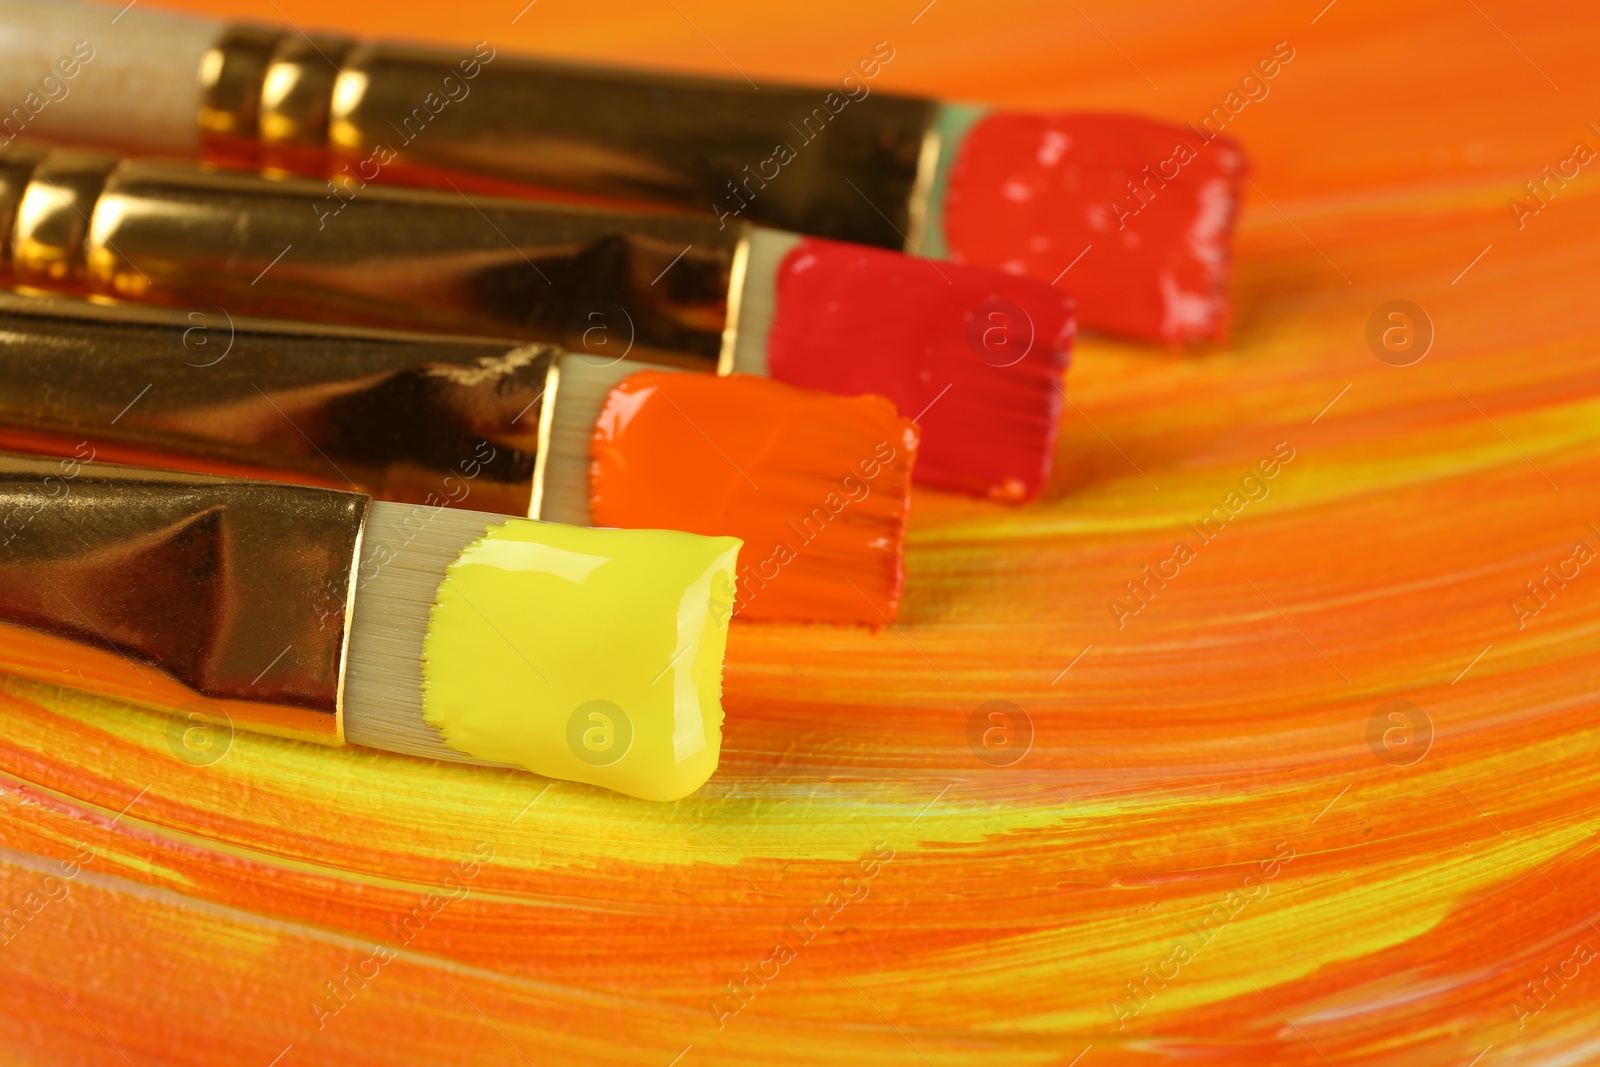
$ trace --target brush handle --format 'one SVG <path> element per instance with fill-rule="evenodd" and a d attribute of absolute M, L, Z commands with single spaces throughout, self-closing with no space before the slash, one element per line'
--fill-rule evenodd
<path fill-rule="evenodd" d="M 692 77 L 542 62 L 502 53 L 487 45 L 450 51 L 381 44 L 356 44 L 346 53 L 333 92 L 326 143 L 341 160 L 361 160 L 391 148 L 422 182 L 432 174 L 468 174 L 522 189 L 548 189 L 658 205 L 821 236 L 901 249 L 918 220 L 925 148 L 938 106 L 929 101 L 874 92 L 856 71 L 844 71 L 859 98 L 851 99 L 842 83 L 818 88 Z M 264 112 L 260 139 L 270 135 Z M 315 66 L 304 56 L 297 69 Z"/>
<path fill-rule="evenodd" d="M 192 156 L 201 149 L 201 131 L 196 121 L 201 67 L 225 27 L 217 21 L 167 13 L 119 0 L 108 5 L 50 0 L 3 0 L 0 4 L 0 106 L 10 109 L 0 115 L 0 138 L 7 142 L 23 136 Z"/>
<path fill-rule="evenodd" d="M 558 343 L 572 351 L 711 369 L 734 332 L 727 329 L 731 279 L 749 228 L 686 217 L 597 211 L 413 189 L 389 190 L 213 170 L 195 164 L 123 159 L 106 153 L 19 144 L 0 149 L 0 283 L 245 314 Z"/>
<path fill-rule="evenodd" d="M 809 87 L 623 70 L 545 62 L 509 54 L 488 42 L 457 49 L 414 47 L 186 19 L 134 5 L 118 14 L 117 6 L 24 0 L 0 1 L 0 66 L 14 65 L 0 85 L 15 100 L 62 50 L 86 39 L 97 53 L 79 80 L 77 101 L 39 119 L 38 132 L 82 143 L 268 162 L 277 167 L 319 173 L 330 164 L 381 169 L 403 181 L 444 187 L 449 180 L 483 191 L 547 192 L 665 206 L 899 250 L 920 240 L 926 201 L 938 158 L 937 103 L 877 91 L 872 80 L 895 55 L 886 41 L 841 70 L 833 84 Z"/>
<path fill-rule="evenodd" d="M 541 347 L 262 322 L 212 313 L 97 308 L 74 301 L 0 296 L 0 447 L 65 456 L 86 447 L 104 459 L 172 469 L 258 477 L 361 491 L 390 501 L 527 515 L 532 501 L 541 401 L 553 350 Z"/>
<path fill-rule="evenodd" d="M 63 460 L 0 454 L 0 671 L 242 728 L 331 743 L 343 742 L 341 711 L 347 620 L 360 537 L 371 501 L 362 494 L 110 466 L 86 442 Z"/>

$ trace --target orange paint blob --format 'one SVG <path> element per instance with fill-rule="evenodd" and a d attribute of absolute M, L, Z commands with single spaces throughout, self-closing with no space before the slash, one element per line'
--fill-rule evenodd
<path fill-rule="evenodd" d="M 591 513 L 596 526 L 664 528 L 741 537 L 745 541 L 732 609 L 738 617 L 884 625 L 897 615 L 904 580 L 903 547 L 911 472 L 919 443 L 919 430 L 881 396 L 843 398 L 745 374 L 721 377 L 644 370 L 612 388 L 591 437 Z"/>

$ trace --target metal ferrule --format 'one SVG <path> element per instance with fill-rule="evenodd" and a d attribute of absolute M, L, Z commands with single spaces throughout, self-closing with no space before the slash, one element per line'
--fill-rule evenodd
<path fill-rule="evenodd" d="M 367 185 L 355 170 L 337 182 L 273 178 L 183 163 L 125 159 L 103 152 L 41 148 L 19 142 L 0 150 L 1 284 L 199 309 L 217 314 L 252 315 L 547 342 L 603 358 L 626 358 L 711 370 L 735 337 L 730 322 L 730 290 L 746 247 L 748 227 L 688 217 L 598 210 Z"/>
<path fill-rule="evenodd" d="M 203 97 L 198 117 L 203 149 L 209 157 L 258 163 L 260 150 L 259 138 L 262 89 L 274 52 L 284 36 L 275 31 L 245 26 L 233 26 L 225 30 L 223 36 L 203 59 L 199 78 Z"/>
<path fill-rule="evenodd" d="M 456 50 L 361 43 L 239 26 L 224 33 L 201 66 L 202 122 L 207 148 L 224 158 L 254 156 L 294 170 L 326 165 L 384 159 L 412 182 L 474 181 L 479 190 L 553 190 L 740 218 L 783 229 L 899 249 L 915 238 L 935 159 L 935 102 L 877 92 L 859 70 L 845 69 L 833 86 L 807 87 L 690 77 L 553 63 L 501 53 L 488 44 Z"/>
<path fill-rule="evenodd" d="M 170 469 L 257 477 L 367 493 L 385 500 L 428 507 L 450 506 L 517 515 L 531 515 L 541 407 L 547 373 L 557 350 L 544 346 L 257 321 L 215 313 L 98 307 L 75 300 L 0 295 L 0 448 Z"/>
<path fill-rule="evenodd" d="M 341 744 L 344 665 L 354 571 L 371 498 L 355 493 L 111 466 L 87 446 L 62 460 L 0 454 L 0 671 L 77 688 L 129 702 L 300 739 Z"/>

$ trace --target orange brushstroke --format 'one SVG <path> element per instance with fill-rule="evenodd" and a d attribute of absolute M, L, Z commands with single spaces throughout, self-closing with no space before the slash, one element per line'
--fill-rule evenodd
<path fill-rule="evenodd" d="M 877 627 L 896 618 L 904 580 L 903 543 L 919 430 L 879 396 L 841 397 L 747 375 L 723 377 L 644 371 L 630 375 L 609 392 L 591 440 L 591 513 L 596 525 L 737 536 L 744 540 L 732 609 L 739 618 L 855 623 Z"/>
<path fill-rule="evenodd" d="M 94 857 L 0 949 L 0 1062 L 238 1067 L 309 1064 L 949 1065 L 1469 1067 L 1595 1062 L 1600 972 L 1552 981 L 1580 941 L 1599 949 L 1600 571 L 1541 585 L 1579 539 L 1600 548 L 1600 301 L 1600 174 L 1586 167 L 1520 228 L 1509 203 L 1598 123 L 1600 11 L 1572 4 L 1334 3 L 1020 2 L 873 7 L 843 0 L 758 9 L 724 0 L 577 5 L 439 6 L 428 3 L 184 0 L 193 9 L 551 52 L 824 84 L 885 38 L 898 50 L 872 91 L 926 91 L 1017 106 L 1127 107 L 1198 122 L 1282 39 L 1298 56 L 1229 126 L 1255 165 L 1241 220 L 1230 348 L 1181 356 L 1086 338 L 1076 350 L 1052 484 L 1024 509 L 915 491 L 899 629 L 736 625 L 729 648 L 724 763 L 707 788 L 671 809 L 517 775 L 240 735 L 213 764 L 170 739 L 165 718 L 33 683 L 0 681 L 0 925 L 82 842 Z M 1122 627 L 1107 607 L 1282 440 L 1296 457 Z M 481 842 L 495 857 L 333 1016 L 314 1010 Z M 1380 362 L 1366 345 L 1368 318 L 1395 298 L 1425 308 L 1436 336 L 1426 359 L 1406 368 Z M 1433 737 L 1421 760 L 1368 738 L 1369 721 L 1395 699 L 1421 707 Z M 1032 722 L 1032 748 L 1007 767 L 981 741 L 988 728 L 1020 742 Z M 1218 930 L 1171 979 L 1173 947 L 1197 926 Z M 1005 726 L 975 712 L 1001 699 L 1023 710 Z M 792 932 L 821 907 L 829 917 L 808 943 Z M 1518 621 L 1530 580 L 1544 590 L 1537 615 Z M 730 1016 L 728 982 L 748 983 L 745 1006 Z M 771 979 L 774 947 L 785 938 L 795 954 Z M 880 841 L 894 857 L 862 879 Z M 1282 842 L 1294 857 L 1261 877 Z"/>

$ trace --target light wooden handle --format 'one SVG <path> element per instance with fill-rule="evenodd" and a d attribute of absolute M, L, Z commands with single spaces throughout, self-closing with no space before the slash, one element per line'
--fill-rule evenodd
<path fill-rule="evenodd" d="M 191 156 L 198 152 L 199 73 L 202 60 L 222 31 L 223 23 L 151 10 L 144 6 L 38 0 L 0 0 L 0 145 L 22 136 Z"/>

